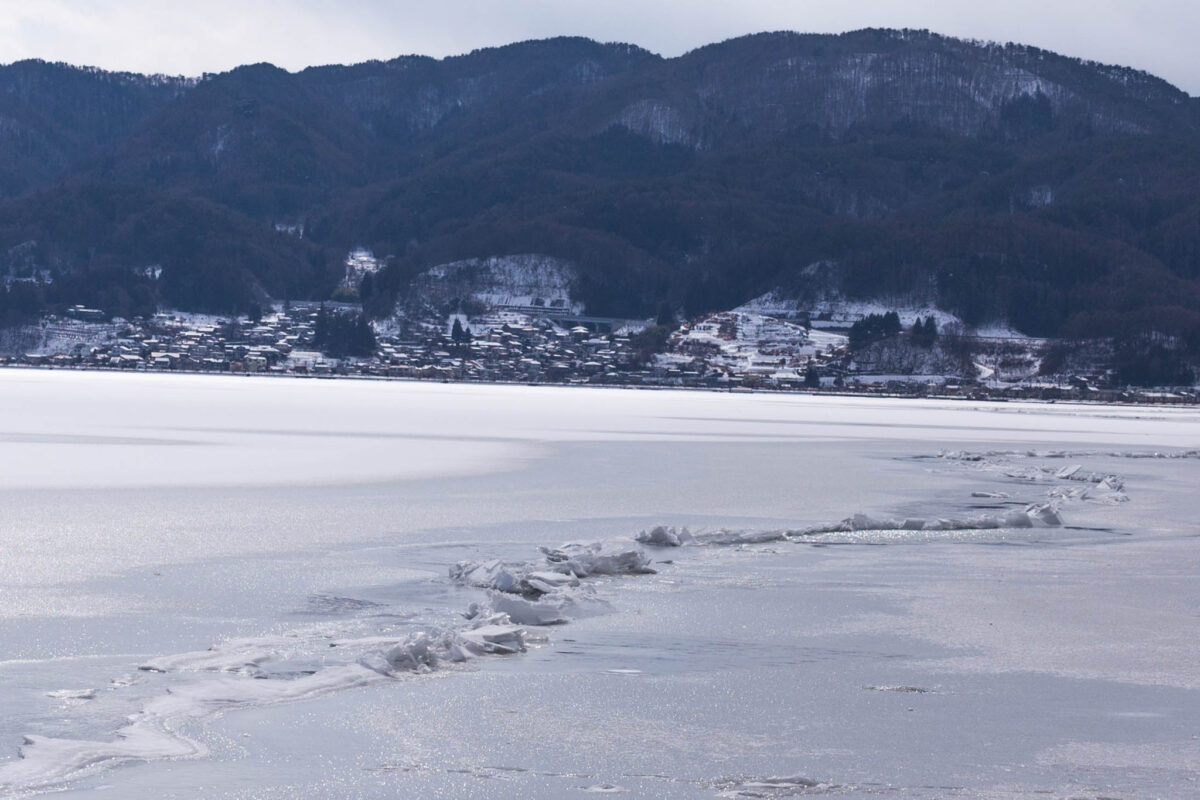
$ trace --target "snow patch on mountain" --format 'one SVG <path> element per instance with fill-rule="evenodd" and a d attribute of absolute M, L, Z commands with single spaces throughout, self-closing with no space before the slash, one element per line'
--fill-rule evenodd
<path fill-rule="evenodd" d="M 383 267 L 383 262 L 377 258 L 371 250 L 360 246 L 348 252 L 343 262 L 345 271 L 340 285 L 357 293 L 365 276 L 377 273 Z"/>
<path fill-rule="evenodd" d="M 683 114 L 676 108 L 668 104 L 653 100 L 645 99 L 634 102 L 623 109 L 614 122 L 635 133 L 643 135 L 663 143 L 697 146 L 698 144 Z"/>
<path fill-rule="evenodd" d="M 463 260 L 432 267 L 417 278 L 417 290 L 428 294 L 431 299 L 471 299 L 487 307 L 517 307 L 544 308 L 580 313 L 584 307 L 572 299 L 572 289 L 578 272 L 571 262 L 540 254 L 516 254 Z"/>
<path fill-rule="evenodd" d="M 812 300 L 791 297 L 777 289 L 768 292 L 737 307 L 733 311 L 766 315 L 785 319 L 807 316 L 813 328 L 848 328 L 856 322 L 872 314 L 884 314 L 894 310 L 899 316 L 902 326 L 909 327 L 915 322 L 932 316 L 940 330 L 948 325 L 964 327 L 962 320 L 955 315 L 937 308 L 930 304 L 902 299 L 890 300 L 851 300 L 839 297 L 828 297 Z"/>

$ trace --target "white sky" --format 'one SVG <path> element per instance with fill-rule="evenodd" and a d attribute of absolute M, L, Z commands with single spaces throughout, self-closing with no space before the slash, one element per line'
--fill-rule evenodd
<path fill-rule="evenodd" d="M 1141 68 L 1165 78 L 1194 95 L 1200 95 L 1200 61 L 1194 53 L 1200 35 L 1200 0 L 721 0 L 321 0 L 204 0 L 190 4 L 176 0 L 0 0 L 0 64 L 32 57 L 134 71 L 194 75 L 225 70 L 240 64 L 267 61 L 292 70 L 315 64 L 344 63 L 415 53 L 442 56 L 525 39 L 577 34 L 605 41 L 625 41 L 671 57 L 703 44 L 757 31 L 787 29 L 809 32 L 838 32 L 865 27 L 927 28 L 955 36 L 1032 44 L 1069 55 Z"/>

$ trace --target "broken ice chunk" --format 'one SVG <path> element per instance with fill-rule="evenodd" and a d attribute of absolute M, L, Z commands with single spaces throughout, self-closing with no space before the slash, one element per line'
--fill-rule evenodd
<path fill-rule="evenodd" d="M 1031 505 L 1025 511 L 1029 518 L 1033 527 L 1059 527 L 1063 525 L 1063 521 L 1057 509 L 1050 504 L 1044 504 L 1040 505 Z"/>
<path fill-rule="evenodd" d="M 675 527 L 658 525 L 648 530 L 641 531 L 635 538 L 640 543 L 653 546 L 664 547 L 677 547 L 694 539 L 686 527 L 676 529 Z"/>
<path fill-rule="evenodd" d="M 485 653 L 492 654 L 511 654 L 525 651 L 524 631 L 516 625 L 493 624 L 483 626 L 462 632 L 460 636 L 469 649 L 479 654 Z"/>
<path fill-rule="evenodd" d="M 535 571 L 525 576 L 522 581 L 522 586 L 531 593 L 549 594 L 565 588 L 579 586 L 580 582 L 575 576 L 556 572 L 544 571 Z"/>
<path fill-rule="evenodd" d="M 715 545 L 729 545 L 758 544 L 781 541 L 785 540 L 792 532 L 788 530 L 733 530 L 721 528 L 714 531 L 697 534 L 696 540 L 702 544 Z"/>
<path fill-rule="evenodd" d="M 449 568 L 449 576 L 455 582 L 480 588 L 494 589 L 503 592 L 521 592 L 521 575 L 528 569 L 528 565 L 512 564 L 497 560 L 480 563 L 476 562 L 461 561 Z"/>
<path fill-rule="evenodd" d="M 493 592 L 490 596 L 491 605 L 496 611 L 507 615 L 513 623 L 520 625 L 534 625 L 538 626 L 562 623 L 567 621 L 565 610 L 569 601 L 562 597 L 547 598 L 532 600 L 516 595 Z"/>
<path fill-rule="evenodd" d="M 596 542 L 591 544 L 569 543 L 557 548 L 540 548 L 552 569 L 581 578 L 597 575 L 649 574 L 656 572 L 649 566 L 651 561 L 642 549 L 631 542 Z"/>

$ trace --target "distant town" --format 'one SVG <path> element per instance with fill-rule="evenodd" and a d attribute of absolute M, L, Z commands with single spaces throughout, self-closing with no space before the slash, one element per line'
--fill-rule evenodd
<path fill-rule="evenodd" d="M 327 335 L 322 343 L 322 323 L 358 315 L 350 304 L 297 303 L 248 318 L 162 313 L 146 318 L 108 320 L 99 310 L 75 306 L 64 317 L 47 317 L 41 324 L 42 339 L 56 343 L 51 349 L 0 358 L 0 365 L 12 366 L 166 372 L 197 372 L 331 378 L 336 377 L 706 389 L 736 391 L 799 391 L 1002 400 L 1021 399 L 1146 403 L 1198 403 L 1200 393 L 1190 388 L 1154 391 L 1106 386 L 1104 375 L 1074 375 L 1058 380 L 982 380 L 953 375 L 881 375 L 851 351 L 846 334 L 755 314 L 727 312 L 684 323 L 617 327 L 620 321 L 595 319 L 572 325 L 568 315 L 531 307 L 493 309 L 488 316 L 466 322 L 456 317 L 445 325 L 372 326 L 368 346 L 356 354 L 331 355 Z"/>

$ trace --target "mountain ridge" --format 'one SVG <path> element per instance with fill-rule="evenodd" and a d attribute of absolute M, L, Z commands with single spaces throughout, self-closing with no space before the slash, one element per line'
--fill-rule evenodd
<path fill-rule="evenodd" d="M 27 62 L 0 67 L 0 170 L 0 270 L 9 277 L 3 309 L 10 317 L 81 301 L 126 314 L 156 304 L 229 312 L 271 298 L 327 296 L 339 282 L 343 254 L 359 244 L 391 258 L 364 303 L 383 314 L 424 268 L 457 260 L 536 251 L 580 265 L 580 298 L 593 311 L 626 315 L 651 313 L 665 303 L 688 315 L 737 305 L 770 290 L 797 285 L 807 264 L 835 260 L 849 296 L 920 294 L 971 321 L 1005 319 L 1038 336 L 1157 332 L 1200 342 L 1200 136 L 1200 100 L 1143 71 L 1075 59 L 1022 45 L 969 42 L 924 31 L 866 29 L 839 35 L 774 32 L 738 37 L 667 59 L 632 45 L 569 37 L 521 42 L 440 59 L 417 56 L 289 71 L 261 63 L 194 80 L 120 75 Z M 43 75 L 20 93 L 13 72 Z M 163 267 L 158 281 L 136 276 L 151 263 Z"/>

